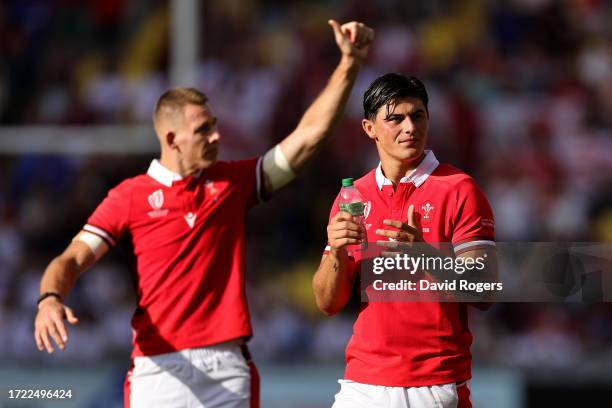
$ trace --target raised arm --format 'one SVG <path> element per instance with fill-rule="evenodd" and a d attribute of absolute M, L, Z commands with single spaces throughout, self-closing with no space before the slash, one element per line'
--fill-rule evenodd
<path fill-rule="evenodd" d="M 108 246 L 99 238 L 90 233 L 81 232 L 62 254 L 52 260 L 44 272 L 40 286 L 41 299 L 38 304 L 38 310 L 35 320 L 34 337 L 39 351 L 46 349 L 48 353 L 53 353 L 54 348 L 51 342 L 51 337 L 59 348 L 63 350 L 68 339 L 68 334 L 64 323 L 65 319 L 71 324 L 76 324 L 78 320 L 71 309 L 62 303 L 74 285 L 77 279 L 86 269 L 92 265 L 108 250 Z"/>
<path fill-rule="evenodd" d="M 336 42 L 341 52 L 341 59 L 325 87 L 303 115 L 296 129 L 264 156 L 263 168 L 265 193 L 269 194 L 279 189 L 291 181 L 295 174 L 313 155 L 322 143 L 333 131 L 342 114 L 360 68 L 367 55 L 370 44 L 374 37 L 374 31 L 360 22 L 351 22 L 341 25 L 331 19 L 329 23 L 333 30 Z"/>

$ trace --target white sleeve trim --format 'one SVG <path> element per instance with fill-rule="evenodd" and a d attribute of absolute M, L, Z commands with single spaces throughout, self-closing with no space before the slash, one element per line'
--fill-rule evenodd
<path fill-rule="evenodd" d="M 272 192 L 276 191 L 284 186 L 294 179 L 296 176 L 290 165 L 279 144 L 277 144 L 274 148 L 270 149 L 263 157 L 263 171 L 268 176 L 272 186 Z"/>
<path fill-rule="evenodd" d="M 454 245 L 454 251 L 456 252 L 464 250 L 471 247 L 478 246 L 491 246 L 495 247 L 496 246 L 494 241 L 488 240 L 479 240 L 475 241 L 465 242 L 460 244 Z"/>
<path fill-rule="evenodd" d="M 116 242 L 114 238 L 109 234 L 105 231 L 97 227 L 93 226 L 89 224 L 86 224 L 83 228 L 84 231 L 87 231 L 93 233 L 106 239 L 112 246 L 116 246 Z"/>
<path fill-rule="evenodd" d="M 108 244 L 100 236 L 90 232 L 86 231 L 82 231 L 72 240 L 82 242 L 88 246 L 94 255 L 96 260 L 100 259 L 108 250 L 109 248 Z"/>

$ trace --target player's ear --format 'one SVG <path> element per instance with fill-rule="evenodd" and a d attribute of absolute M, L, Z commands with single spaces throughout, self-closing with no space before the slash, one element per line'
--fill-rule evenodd
<path fill-rule="evenodd" d="M 362 119 L 362 127 L 365 132 L 369 138 L 373 140 L 377 140 L 376 135 L 374 128 L 374 122 L 368 119 Z"/>
<path fill-rule="evenodd" d="M 168 147 L 169 146 L 173 150 L 177 148 L 177 146 L 175 142 L 176 136 L 177 135 L 173 132 L 167 132 L 165 135 L 165 141 Z"/>

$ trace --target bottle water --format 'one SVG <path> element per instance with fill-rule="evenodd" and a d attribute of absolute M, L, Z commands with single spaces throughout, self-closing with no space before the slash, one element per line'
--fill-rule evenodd
<path fill-rule="evenodd" d="M 354 222 L 361 226 L 363 233 L 367 236 L 365 227 L 364 210 L 364 204 L 363 199 L 359 191 L 353 184 L 353 178 L 344 178 L 342 181 L 342 187 L 340 191 L 339 204 L 340 210 L 350 213 L 352 215 Z M 367 237 L 361 244 L 363 248 L 367 247 Z"/>

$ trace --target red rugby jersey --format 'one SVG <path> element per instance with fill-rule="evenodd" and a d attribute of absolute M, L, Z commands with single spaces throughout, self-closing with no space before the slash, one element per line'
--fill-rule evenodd
<path fill-rule="evenodd" d="M 134 356 L 159 354 L 188 348 L 206 346 L 237 338 L 251 336 L 252 331 L 245 293 L 245 226 L 247 211 L 258 202 L 262 159 L 254 159 L 231 162 L 220 162 L 194 176 L 183 179 L 154 160 L 147 173 L 124 181 L 111 190 L 89 219 L 83 229 L 98 235 L 113 247 L 124 235 L 131 239 L 136 260 L 137 288 L 137 307 L 132 320 Z"/>
<path fill-rule="evenodd" d="M 345 379 L 375 385 L 408 387 L 432 385 L 464 381 L 471 377 L 471 348 L 472 336 L 468 327 L 466 303 L 420 302 L 371 302 L 362 304 L 353 329 L 353 334 L 347 346 Z M 471 177 L 450 165 L 439 164 L 432 151 L 427 151 L 423 160 L 410 175 L 402 178 L 395 191 L 391 182 L 383 174 L 380 165 L 354 183 L 365 201 L 366 215 L 365 223 L 369 242 L 385 239 L 375 234 L 376 229 L 390 229 L 382 223 L 383 219 L 407 220 L 407 211 L 410 204 L 414 204 L 416 217 L 420 222 L 424 241 L 430 243 L 451 242 L 456 254 L 484 246 L 494 246 L 494 227 L 492 211 L 488 202 Z M 355 263 L 351 266 L 359 269 L 361 252 L 349 247 L 349 252 Z M 339 210 L 337 196 L 331 211 L 330 220 Z"/>

